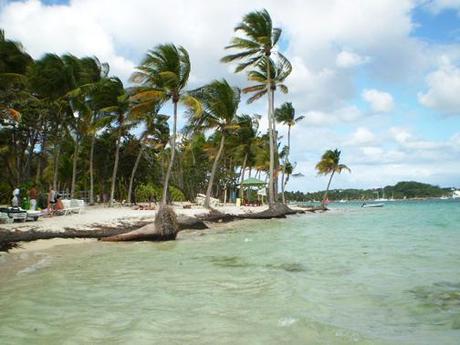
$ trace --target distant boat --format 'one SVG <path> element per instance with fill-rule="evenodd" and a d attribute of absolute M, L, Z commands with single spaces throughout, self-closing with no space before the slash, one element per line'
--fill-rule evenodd
<path fill-rule="evenodd" d="M 384 189 L 382 189 L 382 198 L 379 197 L 379 193 L 380 192 L 376 191 L 377 197 L 374 201 L 379 202 L 384 202 L 389 200 L 386 198 L 385 197 Z"/>
<path fill-rule="evenodd" d="M 342 199 L 337 202 L 341 203 L 345 203 L 349 201 L 348 200 Z"/>
<path fill-rule="evenodd" d="M 384 204 L 382 203 L 372 203 L 370 204 L 364 203 L 360 206 L 364 208 L 377 207 L 384 207 Z"/>
<path fill-rule="evenodd" d="M 441 195 L 440 200 L 447 200 L 450 198 L 446 196 L 442 196 Z"/>

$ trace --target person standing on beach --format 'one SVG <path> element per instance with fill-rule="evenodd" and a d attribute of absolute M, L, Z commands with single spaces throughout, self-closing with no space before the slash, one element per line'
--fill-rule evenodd
<path fill-rule="evenodd" d="M 19 207 L 19 203 L 20 197 L 19 199 L 20 193 L 20 192 L 19 188 L 15 188 L 12 194 L 13 195 L 12 202 L 12 207 Z"/>
<path fill-rule="evenodd" d="M 48 201 L 48 210 L 50 215 L 52 215 L 55 209 L 56 203 L 56 198 L 57 194 L 52 187 L 49 188 Z"/>
<path fill-rule="evenodd" d="M 30 201 L 30 209 L 35 212 L 37 203 L 38 195 L 38 190 L 37 190 L 35 185 L 33 185 L 29 191 L 28 193 Z"/>

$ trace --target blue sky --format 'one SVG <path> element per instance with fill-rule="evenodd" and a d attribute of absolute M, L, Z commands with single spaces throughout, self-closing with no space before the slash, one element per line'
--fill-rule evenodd
<path fill-rule="evenodd" d="M 237 86 L 247 86 L 245 75 L 232 74 L 232 67 L 221 64 L 219 60 L 233 33 L 233 28 L 246 12 L 267 7 L 276 25 L 284 29 L 280 48 L 293 64 L 294 71 L 287 81 L 289 95 L 276 95 L 276 106 L 287 100 L 293 102 L 298 114 L 306 115 L 306 119 L 297 125 L 292 132 L 292 159 L 305 177 L 291 180 L 288 189 L 307 191 L 323 189 L 326 181 L 316 176 L 314 165 L 325 150 L 337 147 L 342 150 L 343 159 L 353 172 L 340 176 L 333 182 L 333 188 L 378 187 L 404 180 L 414 180 L 447 186 L 460 186 L 460 0 L 336 0 L 327 2 L 290 0 L 281 3 L 275 0 L 231 1 L 170 0 L 166 3 L 159 0 L 133 0 L 129 2 L 119 0 L 25 1 L 0 1 L 0 25 L 9 37 L 20 41 L 36 59 L 46 52 L 64 53 L 70 52 L 78 56 L 95 55 L 111 64 L 111 72 L 126 80 L 147 50 L 160 43 L 171 42 L 185 46 L 189 51 L 192 62 L 191 89 L 214 79 L 225 78 Z M 250 106 L 241 103 L 241 112 L 265 114 L 265 101 Z M 287 131 L 280 125 L 281 135 Z M 265 116 L 261 128 L 266 128 Z"/>

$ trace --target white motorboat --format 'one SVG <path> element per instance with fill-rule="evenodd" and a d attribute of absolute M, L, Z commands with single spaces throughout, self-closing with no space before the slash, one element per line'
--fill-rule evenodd
<path fill-rule="evenodd" d="M 364 208 L 377 207 L 384 207 L 384 204 L 382 203 L 373 203 L 367 204 L 369 203 L 364 203 L 360 206 Z"/>

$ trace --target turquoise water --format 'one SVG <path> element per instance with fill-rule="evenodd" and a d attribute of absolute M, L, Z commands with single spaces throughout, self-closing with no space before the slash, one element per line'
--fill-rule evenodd
<path fill-rule="evenodd" d="M 311 214 L 294 216 L 284 220 L 234 222 L 214 231 L 198 232 L 181 235 L 180 240 L 168 243 L 76 244 L 55 247 L 39 253 L 33 265 L 0 279 L 0 344 L 459 344 L 460 337 L 460 202 L 438 201 L 434 202 L 388 202 L 384 208 L 364 209 L 352 203 L 332 205 L 333 211 L 326 214 Z M 11 259 L 4 255 L 0 258 L 0 266 L 11 264 Z"/>

